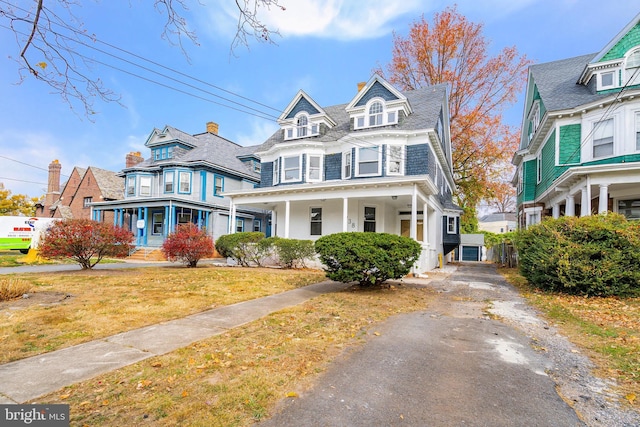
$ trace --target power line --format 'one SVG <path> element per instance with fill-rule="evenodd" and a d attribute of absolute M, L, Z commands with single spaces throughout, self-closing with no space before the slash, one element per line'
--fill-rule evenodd
<path fill-rule="evenodd" d="M 5 177 L 0 177 L 1 180 L 7 180 L 20 182 L 27 183 L 42 185 L 48 185 L 47 183 L 43 183 L 25 180 L 11 178 Z"/>
<path fill-rule="evenodd" d="M 14 159 L 7 157 L 3 155 L 0 155 L 0 157 L 23 165 L 48 172 L 49 171 L 48 169 L 37 166 L 27 163 Z M 69 175 L 63 174 L 60 175 L 63 176 L 69 177 Z"/>

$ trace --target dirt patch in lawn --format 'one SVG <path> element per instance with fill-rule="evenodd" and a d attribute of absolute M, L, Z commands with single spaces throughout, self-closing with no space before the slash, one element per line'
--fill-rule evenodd
<path fill-rule="evenodd" d="M 43 306 L 50 306 L 60 304 L 60 303 L 73 297 L 72 295 L 64 292 L 49 292 L 46 291 L 42 292 L 33 292 L 26 294 L 21 297 L 12 300 L 0 302 L 0 311 L 5 310 L 20 310 L 34 305 Z"/>

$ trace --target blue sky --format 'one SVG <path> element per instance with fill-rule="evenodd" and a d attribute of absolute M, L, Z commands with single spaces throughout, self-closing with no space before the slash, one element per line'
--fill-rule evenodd
<path fill-rule="evenodd" d="M 323 106 L 348 103 L 355 94 L 358 81 L 368 81 L 374 68 L 385 65 L 391 60 L 392 32 L 405 36 L 411 24 L 424 14 L 426 20 L 452 3 L 434 0 L 383 1 L 379 0 L 280 0 L 286 11 L 274 9 L 262 18 L 280 31 L 276 46 L 251 41 L 248 49 L 240 47 L 230 56 L 230 44 L 235 32 L 236 13 L 234 0 L 190 0 L 189 25 L 197 33 L 199 46 L 184 42 L 189 62 L 182 51 L 161 38 L 163 20 L 148 0 L 84 2 L 74 11 L 87 32 L 106 42 L 245 98 L 235 98 L 230 94 L 182 76 L 173 75 L 180 80 L 274 116 L 302 89 Z M 86 52 L 109 66 L 96 64 L 87 72 L 103 81 L 104 85 L 120 95 L 122 104 L 95 102 L 92 120 L 86 119 L 80 106 L 74 110 L 46 86 L 29 77 L 20 84 L 17 64 L 10 58 L 20 55 L 14 35 L 4 27 L 8 23 L 0 18 L 0 181 L 14 193 L 38 197 L 46 191 L 48 164 L 56 158 L 61 162 L 63 175 L 69 174 L 74 166 L 93 166 L 115 171 L 122 170 L 127 152 L 140 151 L 148 158 L 144 143 L 153 129 L 170 125 L 191 134 L 204 132 L 206 122 L 215 121 L 220 125 L 219 135 L 243 145 L 261 144 L 277 127 L 275 119 L 265 119 L 216 104 L 228 101 L 180 84 L 95 51 Z M 640 0 L 611 0 L 605 3 L 593 0 L 459 0 L 458 10 L 474 22 L 482 23 L 493 53 L 511 45 L 536 62 L 546 62 L 599 51 L 640 11 Z M 518 126 L 522 113 L 521 101 L 506 112 L 505 121 Z M 161 83 L 155 84 L 111 68 L 117 67 Z M 136 63 L 169 74 L 156 65 L 136 59 Z M 5 0 L 30 6 L 34 1 Z M 251 104 L 248 100 L 255 100 L 263 105 Z"/>

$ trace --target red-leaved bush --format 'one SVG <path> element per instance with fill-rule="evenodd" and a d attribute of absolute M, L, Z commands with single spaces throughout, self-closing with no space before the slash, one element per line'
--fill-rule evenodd
<path fill-rule="evenodd" d="M 111 224 L 99 222 L 87 219 L 68 219 L 54 222 L 46 232 L 38 247 L 40 255 L 45 258 L 70 258 L 79 263 L 82 269 L 90 269 L 98 263 L 105 257 L 127 257 L 133 247 L 134 236 L 129 230 Z"/>
<path fill-rule="evenodd" d="M 212 255 L 214 250 L 214 245 L 212 237 L 207 234 L 206 229 L 200 229 L 192 223 L 182 224 L 177 226 L 175 231 L 169 235 L 163 243 L 162 250 L 167 259 L 171 261 L 178 260 L 182 262 L 188 267 L 196 267 L 199 260 Z"/>

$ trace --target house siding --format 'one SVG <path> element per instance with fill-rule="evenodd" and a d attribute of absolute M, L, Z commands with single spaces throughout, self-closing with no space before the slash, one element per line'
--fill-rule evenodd
<path fill-rule="evenodd" d="M 575 164 L 580 163 L 581 147 L 581 124 L 574 124 L 572 125 L 561 126 L 559 130 L 559 165 L 570 164 Z"/>
<path fill-rule="evenodd" d="M 406 156 L 405 171 L 406 175 L 420 175 L 427 174 L 431 171 L 429 167 L 431 163 L 429 144 L 420 144 L 418 145 L 410 145 L 406 147 Z M 434 168 L 432 176 L 435 176 L 435 170 Z"/>
<path fill-rule="evenodd" d="M 303 111 L 311 115 L 319 113 L 319 112 L 306 98 L 302 97 L 291 111 L 286 118 L 289 119 L 293 118 L 298 113 Z"/>
<path fill-rule="evenodd" d="M 336 153 L 334 154 L 330 154 L 325 156 L 324 161 L 324 175 L 326 180 L 336 180 L 341 179 L 342 153 Z"/>
<path fill-rule="evenodd" d="M 261 165 L 261 173 L 260 188 L 270 187 L 274 186 L 273 185 L 273 162 L 263 162 Z"/>
<path fill-rule="evenodd" d="M 603 62 L 618 59 L 624 57 L 627 52 L 634 47 L 640 44 L 640 24 L 637 24 L 610 49 L 602 58 L 599 62 Z"/>
<path fill-rule="evenodd" d="M 640 162 L 640 154 L 635 154 L 631 155 L 627 155 L 614 157 L 584 163 L 581 165 L 586 166 L 597 165 L 614 164 L 627 163 Z"/>
<path fill-rule="evenodd" d="M 524 170 L 524 188 L 522 193 L 523 201 L 531 201 L 535 199 L 537 170 L 536 159 L 524 162 L 523 166 Z"/>
<path fill-rule="evenodd" d="M 355 106 L 364 106 L 371 99 L 376 97 L 380 97 L 386 101 L 394 100 L 398 98 L 394 94 L 381 84 L 379 82 L 375 82 L 367 92 L 358 102 Z"/>
<path fill-rule="evenodd" d="M 541 181 L 537 184 L 536 193 L 537 196 L 549 188 L 555 178 L 555 130 L 549 137 L 542 148 L 541 157 L 542 166 L 541 171 Z"/>

